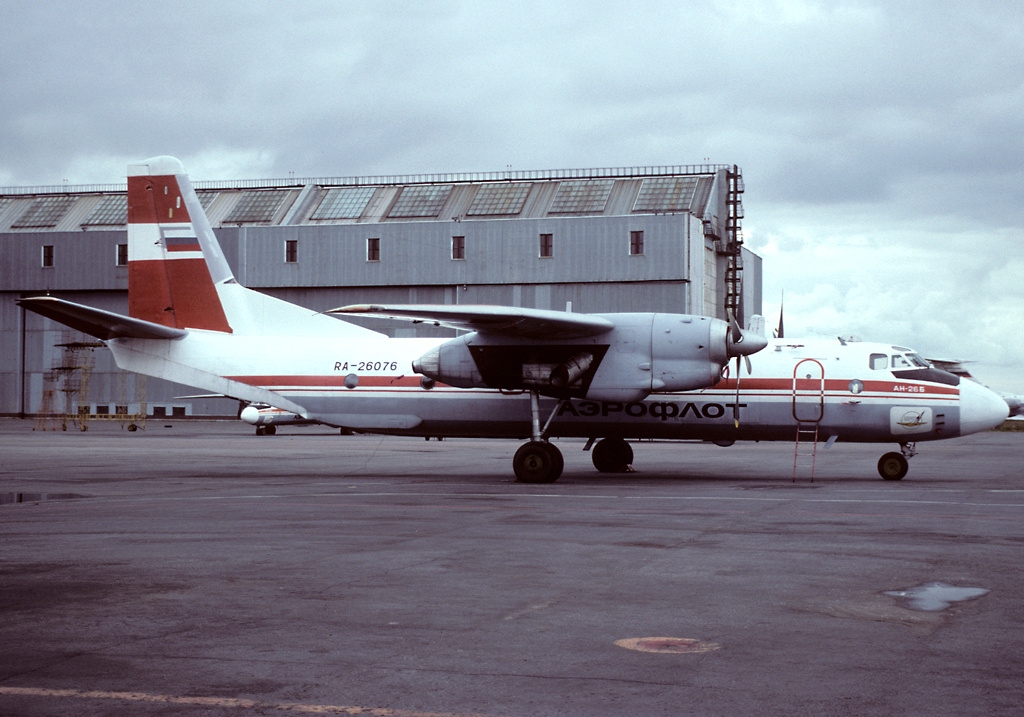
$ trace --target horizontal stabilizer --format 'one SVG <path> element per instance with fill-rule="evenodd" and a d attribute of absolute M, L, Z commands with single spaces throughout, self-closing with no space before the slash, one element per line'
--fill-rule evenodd
<path fill-rule="evenodd" d="M 187 335 L 187 331 L 75 303 L 54 297 L 35 297 L 18 300 L 17 305 L 102 340 L 121 338 L 156 339 L 179 339 Z"/>
<path fill-rule="evenodd" d="M 352 305 L 329 310 L 324 313 L 355 315 L 371 317 L 408 320 L 417 323 L 426 323 L 451 328 L 512 337 L 540 339 L 575 338 L 599 335 L 612 330 L 616 325 L 610 320 L 601 316 L 555 311 L 511 307 L 460 305 Z"/>

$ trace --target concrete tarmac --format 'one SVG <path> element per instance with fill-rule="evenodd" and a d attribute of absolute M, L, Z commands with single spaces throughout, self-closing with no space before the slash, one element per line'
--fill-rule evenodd
<path fill-rule="evenodd" d="M 578 441 L 561 441 L 566 471 L 554 485 L 530 486 L 512 482 L 513 441 L 445 440 L 339 435 L 321 428 L 282 428 L 278 436 L 258 438 L 241 422 L 150 421 L 143 432 L 129 433 L 115 423 L 92 422 L 88 432 L 32 431 L 33 422 L 3 418 L 0 430 L 0 714 L 8 716 L 357 714 L 402 717 L 448 716 L 845 715 L 871 716 L 1020 715 L 1024 697 L 1024 433 L 990 433 L 920 446 L 906 479 L 891 484 L 878 478 L 874 463 L 891 446 L 837 445 L 818 453 L 815 481 L 792 482 L 793 444 L 638 443 L 634 474 L 597 474 Z"/>

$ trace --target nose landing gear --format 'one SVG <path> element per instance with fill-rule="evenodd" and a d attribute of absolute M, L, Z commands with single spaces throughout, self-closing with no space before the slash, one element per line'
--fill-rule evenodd
<path fill-rule="evenodd" d="M 900 443 L 901 452 L 890 452 L 885 454 L 879 459 L 877 467 L 880 475 L 884 480 L 891 481 L 898 481 L 905 477 L 908 471 L 909 467 L 908 459 L 916 455 L 916 445 L 913 443 Z"/>

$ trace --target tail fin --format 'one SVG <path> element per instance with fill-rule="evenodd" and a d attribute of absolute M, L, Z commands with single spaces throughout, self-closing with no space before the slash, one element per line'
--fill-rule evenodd
<path fill-rule="evenodd" d="M 237 335 L 284 336 L 311 335 L 353 338 L 383 336 L 378 333 L 241 286 L 235 279 L 181 162 L 174 157 L 156 157 L 128 167 L 129 312 L 131 317 L 177 329 L 198 329 Z"/>
<path fill-rule="evenodd" d="M 231 271 L 222 253 L 181 162 L 173 157 L 156 157 L 128 167 L 129 313 L 131 317 L 179 329 L 193 328 L 230 333 L 232 329 L 220 300 L 215 284 L 232 278 Z"/>

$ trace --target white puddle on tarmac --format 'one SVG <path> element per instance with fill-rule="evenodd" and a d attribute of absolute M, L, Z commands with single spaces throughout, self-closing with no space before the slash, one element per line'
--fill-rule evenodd
<path fill-rule="evenodd" d="M 974 599 L 990 593 L 988 589 L 972 587 L 959 587 L 940 582 L 931 582 L 903 590 L 888 591 L 883 594 L 905 601 L 906 607 L 916 610 L 932 612 L 945 610 L 954 603 Z"/>

